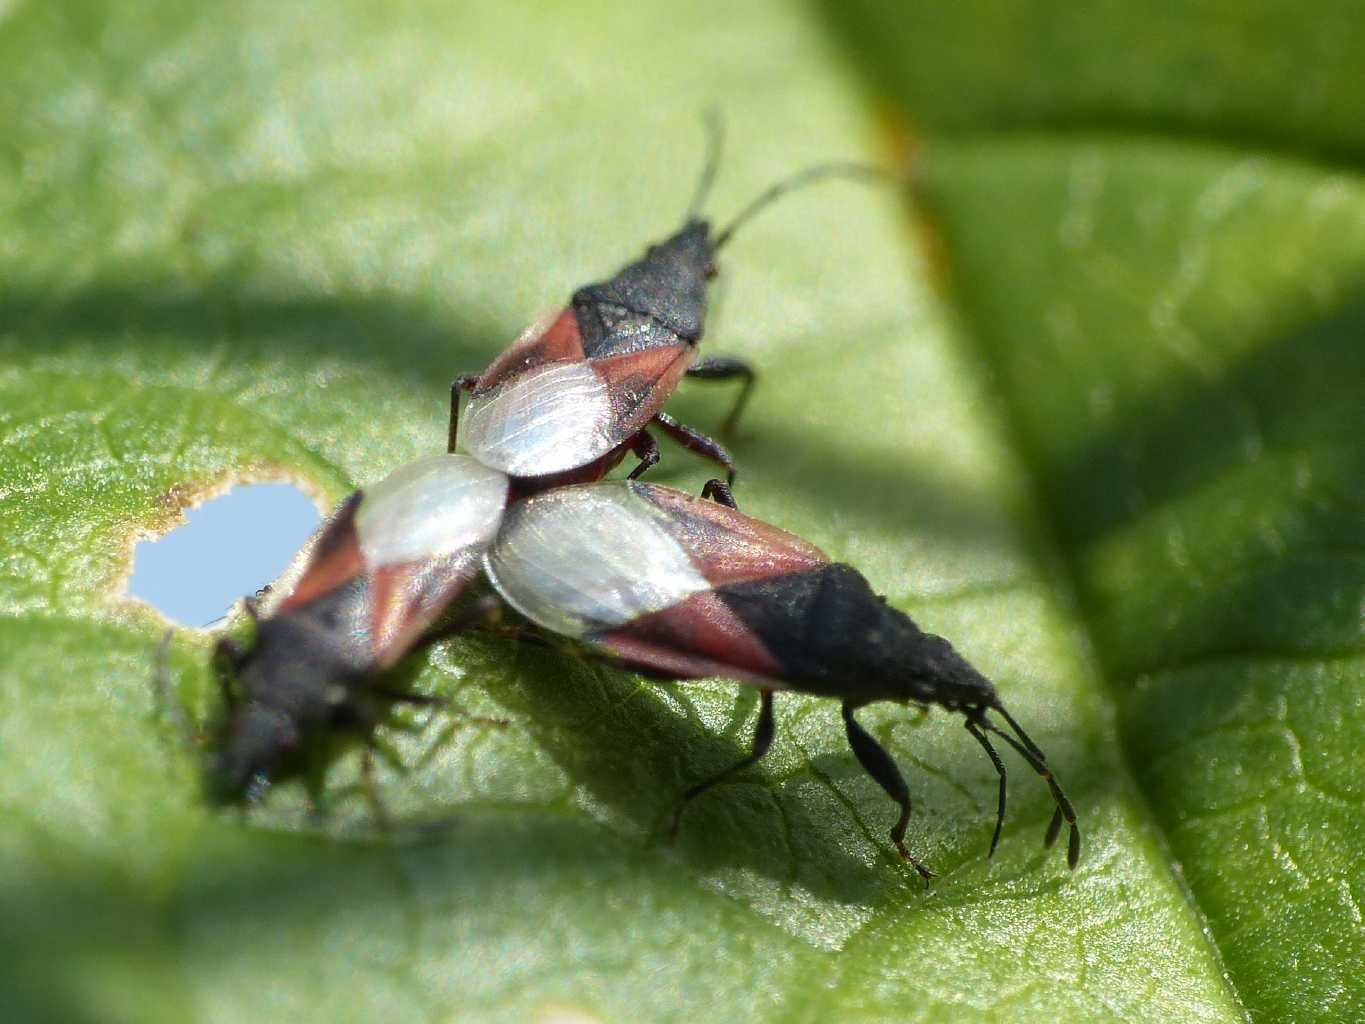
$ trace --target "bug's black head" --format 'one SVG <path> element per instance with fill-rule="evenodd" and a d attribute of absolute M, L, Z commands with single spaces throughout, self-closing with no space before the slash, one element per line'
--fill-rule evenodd
<path fill-rule="evenodd" d="M 992 734 L 1007 742 L 1046 782 L 1057 805 L 1043 842 L 1049 847 L 1055 842 L 1064 821 L 1069 824 L 1067 856 L 1069 866 L 1074 869 L 1080 857 L 1080 834 L 1073 806 L 1047 764 L 1046 756 L 1003 705 L 992 683 L 971 666 L 943 637 L 921 632 L 915 654 L 909 659 L 911 699 L 927 703 L 931 701 L 966 715 L 966 728 L 987 753 L 999 777 L 997 817 L 989 852 L 993 856 L 1001 837 L 1005 814 L 1006 788 L 1006 770 L 987 734 Z M 1003 718 L 1012 732 L 1001 730 L 988 716 L 988 712 Z"/>
<path fill-rule="evenodd" d="M 844 563 L 825 563 L 809 569 L 718 587 L 714 592 L 779 661 L 783 678 L 794 690 L 844 699 L 858 705 L 882 700 L 939 704 L 954 710 L 997 703 L 994 687 L 941 637 L 923 632 L 911 618 L 875 593 L 864 575 Z"/>
<path fill-rule="evenodd" d="M 643 258 L 624 267 L 611 279 L 582 287 L 573 294 L 572 302 L 586 354 L 593 359 L 657 345 L 698 342 L 702 336 L 706 311 L 706 284 L 715 273 L 709 222 L 693 218 L 672 236 L 650 247 Z"/>
<path fill-rule="evenodd" d="M 902 663 L 902 680 L 906 690 L 905 699 L 923 703 L 937 703 L 952 710 L 960 710 L 971 707 L 994 707 L 1000 702 L 993 684 L 964 659 L 947 640 L 934 634 L 920 632 L 909 639 Z"/>
<path fill-rule="evenodd" d="M 298 748 L 300 737 L 294 721 L 284 712 L 253 702 L 247 702 L 237 707 L 226 721 L 219 747 L 208 766 L 207 795 L 213 803 L 223 805 L 247 803 L 267 786 L 280 768 Z"/>

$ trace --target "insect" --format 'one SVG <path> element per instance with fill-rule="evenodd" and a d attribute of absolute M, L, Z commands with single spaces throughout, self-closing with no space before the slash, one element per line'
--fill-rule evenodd
<path fill-rule="evenodd" d="M 437 703 L 437 699 L 386 687 L 383 676 L 426 634 L 481 569 L 481 554 L 496 532 L 509 495 L 509 478 L 468 456 L 446 454 L 423 458 L 402 466 L 372 488 L 353 493 L 321 529 L 296 585 L 268 615 L 260 615 L 257 601 L 247 598 L 246 609 L 255 623 L 255 642 L 247 648 L 228 638 L 220 639 L 214 653 L 225 709 L 207 774 L 208 795 L 215 804 L 241 803 L 259 796 L 272 781 L 302 771 L 313 745 L 341 731 L 368 737 L 392 702 Z M 164 697 L 170 686 L 165 669 L 166 634 L 158 679 Z M 183 730 L 191 732 L 187 714 L 177 708 Z"/>
<path fill-rule="evenodd" d="M 941 637 L 921 631 L 909 616 L 888 605 L 853 567 L 835 562 L 806 541 L 737 511 L 725 484 L 713 479 L 699 498 L 671 488 L 626 480 L 553 489 L 512 504 L 484 558 L 486 575 L 503 599 L 537 627 L 588 644 L 608 660 L 652 676 L 675 679 L 728 676 L 760 688 L 761 704 L 751 753 L 734 766 L 689 788 L 674 817 L 675 829 L 687 802 L 764 756 L 774 737 L 773 691 L 784 689 L 840 699 L 847 740 L 861 765 L 899 807 L 901 814 L 889 833 L 899 853 L 927 880 L 933 874 L 907 850 L 904 839 L 912 808 L 910 792 L 893 758 L 855 719 L 856 709 L 880 700 L 938 705 L 964 715 L 966 729 L 987 753 L 999 777 L 998 809 L 989 852 L 996 852 L 1005 818 L 1007 772 L 988 734 L 1004 739 L 1048 785 L 1057 806 L 1044 841 L 1051 846 L 1065 820 L 1069 825 L 1068 862 L 1074 869 L 1080 856 L 1080 835 L 1074 810 L 1039 749 L 1004 706 L 993 685 Z M 1001 717 L 1012 732 L 997 727 L 991 715 Z"/>
<path fill-rule="evenodd" d="M 568 305 L 537 320 L 481 374 L 462 375 L 452 383 L 449 435 L 450 451 L 458 445 L 487 465 L 519 478 L 567 475 L 601 460 L 613 466 L 632 450 L 641 460 L 629 476 L 637 477 L 660 459 L 650 428 L 654 426 L 687 449 L 722 465 L 733 483 L 736 463 L 723 445 L 662 411 L 662 407 L 683 376 L 709 380 L 739 380 L 742 388 L 721 430 L 732 430 L 746 406 L 755 381 L 754 371 L 741 360 L 727 357 L 697 358 L 706 315 L 708 282 L 716 275 L 715 257 L 745 222 L 787 192 L 825 178 L 888 176 L 882 169 L 849 162 L 815 165 L 771 186 L 748 204 L 725 228 L 713 236 L 709 222 L 697 215 L 715 177 L 720 146 L 718 122 L 712 120 L 709 155 L 699 187 L 681 228 L 609 279 L 578 288 Z M 463 416 L 459 408 L 461 391 L 472 392 Z"/>
<path fill-rule="evenodd" d="M 265 617 L 251 599 L 245 604 L 256 625 L 256 643 L 247 649 L 225 638 L 215 652 L 226 710 L 209 774 L 211 795 L 219 802 L 242 802 L 265 788 L 271 780 L 297 771 L 311 742 L 343 729 L 368 735 L 388 702 L 427 699 L 385 688 L 381 677 L 427 633 L 473 578 L 508 500 L 551 487 L 600 479 L 631 450 L 641 457 L 632 478 L 659 461 L 657 447 L 646 426 L 656 424 L 687 447 L 723 464 L 733 479 L 734 462 L 719 444 L 665 415 L 660 408 L 682 375 L 744 381 L 726 427 L 737 421 L 752 388 L 754 373 L 735 359 L 696 360 L 706 308 L 706 281 L 715 274 L 714 255 L 742 224 L 782 194 L 822 178 L 886 173 L 858 164 L 819 164 L 772 186 L 753 200 L 713 240 L 708 222 L 696 216 L 715 176 L 719 146 L 717 129 L 699 188 L 682 229 L 608 280 L 578 289 L 568 307 L 536 323 L 481 376 L 459 378 L 452 387 L 448 454 L 403 466 L 369 491 L 352 495 L 321 533 L 296 587 Z M 466 416 L 459 418 L 460 389 L 474 390 Z M 470 454 L 454 455 L 458 441 Z"/>

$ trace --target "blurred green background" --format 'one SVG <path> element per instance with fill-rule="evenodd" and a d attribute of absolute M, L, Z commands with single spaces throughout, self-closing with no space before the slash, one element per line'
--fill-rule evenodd
<path fill-rule="evenodd" d="M 1349 1021 L 1365 1019 L 1363 599 L 1365 595 L 1365 206 L 1364 27 L 1357 5 L 1054 3 L 445 4 L 115 4 L 0 1 L 0 1015 L 7 1021 L 750 1021 Z M 1080 870 L 1040 848 L 1051 801 L 1018 764 L 1004 843 L 987 863 L 995 775 L 956 719 L 878 706 L 864 718 L 905 767 L 917 804 L 910 846 L 943 876 L 927 891 L 888 846 L 892 808 L 850 756 L 834 704 L 794 696 L 779 702 L 779 739 L 765 763 L 691 807 L 676 846 L 658 828 L 682 787 L 738 756 L 753 725 L 754 697 L 720 681 L 674 688 L 490 638 L 467 638 L 412 659 L 415 684 L 512 723 L 500 731 L 421 714 L 386 734 L 397 756 L 381 780 L 390 811 L 416 827 L 378 835 L 355 791 L 355 757 L 336 762 L 327 821 L 314 822 L 294 785 L 243 818 L 211 814 L 198 797 L 198 766 L 154 711 L 149 676 L 162 619 L 120 598 L 133 540 L 172 522 L 186 500 L 236 479 L 295 479 L 325 504 L 442 443 L 449 378 L 485 364 L 534 316 L 678 224 L 701 163 L 701 112 L 723 110 L 731 138 L 710 210 L 722 221 L 768 182 L 817 159 L 916 160 L 913 195 L 829 183 L 775 207 L 727 249 L 706 349 L 750 359 L 765 375 L 735 448 L 743 505 L 853 562 L 925 627 L 946 634 L 992 678 L 1071 788 L 1086 834 Z M 172 659 L 186 695 L 204 715 L 214 708 L 206 634 L 184 632 Z M 718 424 L 726 396 L 685 386 L 672 408 L 699 427 Z M 658 479 L 697 488 L 708 469 L 669 447 Z"/>

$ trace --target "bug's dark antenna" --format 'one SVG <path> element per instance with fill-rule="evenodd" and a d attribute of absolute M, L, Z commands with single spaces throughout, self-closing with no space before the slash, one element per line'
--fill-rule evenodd
<path fill-rule="evenodd" d="M 836 162 L 810 166 L 776 183 L 761 193 L 737 214 L 724 229 L 717 234 L 712 249 L 718 250 L 725 245 L 737 229 L 766 207 L 788 193 L 821 181 L 835 178 L 900 180 L 902 175 L 894 171 L 873 165 L 850 162 Z"/>
<path fill-rule="evenodd" d="M 716 108 L 712 107 L 707 109 L 703 115 L 704 125 L 706 132 L 706 158 L 696 192 L 687 210 L 686 221 L 690 223 L 698 218 L 702 207 L 709 194 L 717 175 L 724 143 L 724 120 Z"/>
<path fill-rule="evenodd" d="M 1004 763 L 986 735 L 982 731 L 977 719 L 969 716 L 964 724 L 967 729 L 986 751 L 999 776 L 999 787 L 997 819 L 987 858 L 993 857 L 1001 837 L 1006 810 L 1007 772 Z"/>
<path fill-rule="evenodd" d="M 195 731 L 185 707 L 175 694 L 169 668 L 169 651 L 176 631 L 172 628 L 167 628 L 158 647 L 155 664 L 155 687 L 158 704 L 163 708 L 188 746 L 193 746 L 196 738 Z"/>
<path fill-rule="evenodd" d="M 1000 703 L 992 706 L 1007 722 L 1017 735 L 1018 739 L 1001 730 L 983 716 L 979 722 L 984 728 L 1002 738 L 1024 758 L 1027 763 L 1047 782 L 1057 806 L 1045 837 L 1045 845 L 1049 846 L 1057 839 L 1063 819 L 1070 825 L 1067 863 L 1072 870 L 1078 865 L 1080 852 L 1080 834 L 1073 806 L 1047 765 L 1045 756 L 1018 723 Z"/>

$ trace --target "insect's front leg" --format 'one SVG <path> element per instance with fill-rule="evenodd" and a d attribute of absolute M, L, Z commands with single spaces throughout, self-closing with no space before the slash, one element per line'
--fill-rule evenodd
<path fill-rule="evenodd" d="M 685 372 L 686 376 L 699 380 L 722 381 L 738 379 L 742 381 L 739 393 L 730 411 L 722 423 L 720 433 L 727 437 L 734 432 L 747 405 L 756 382 L 756 373 L 748 363 L 733 357 L 716 356 L 702 358 Z"/>
<path fill-rule="evenodd" d="M 908 787 L 894 760 L 877 741 L 858 724 L 852 715 L 856 705 L 846 702 L 841 707 L 849 744 L 859 761 L 867 772 L 901 808 L 900 817 L 891 830 L 890 835 L 902 857 L 927 881 L 934 877 L 933 873 L 908 851 L 903 839 L 911 816 L 912 804 Z"/>

